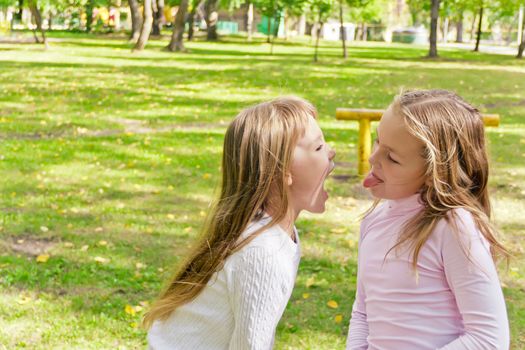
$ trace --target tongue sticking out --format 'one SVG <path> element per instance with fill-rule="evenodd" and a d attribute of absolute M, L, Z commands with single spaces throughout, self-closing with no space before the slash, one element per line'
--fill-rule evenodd
<path fill-rule="evenodd" d="M 374 176 L 372 172 L 370 172 L 364 180 L 363 182 L 363 186 L 366 188 L 369 188 L 374 186 L 383 181 L 380 180 Z"/>

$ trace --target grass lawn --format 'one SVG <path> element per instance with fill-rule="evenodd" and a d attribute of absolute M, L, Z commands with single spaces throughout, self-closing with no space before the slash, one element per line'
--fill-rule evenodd
<path fill-rule="evenodd" d="M 337 168 L 327 185 L 331 193 L 327 213 L 320 216 L 303 215 L 297 224 L 302 238 L 303 256 L 295 290 L 277 332 L 276 349 L 343 349 L 355 290 L 358 226 L 359 215 L 372 203 L 361 187 L 356 168 L 357 123 L 335 121 L 335 107 L 385 108 L 401 88 L 442 88 L 454 90 L 486 112 L 502 115 L 501 127 L 487 129 L 492 161 L 491 184 L 495 221 L 514 257 L 508 270 L 500 269 L 511 325 L 513 350 L 525 348 L 525 245 L 523 241 L 525 205 L 525 62 L 509 57 L 442 49 L 440 60 L 425 59 L 426 48 L 378 43 L 356 43 L 349 46 L 349 58 L 343 61 L 338 43 L 322 42 L 319 63 L 312 63 L 313 49 L 309 41 L 278 42 L 273 55 L 262 37 L 249 44 L 239 37 L 224 38 L 219 43 L 188 42 L 189 53 L 169 53 L 161 50 L 168 40 L 151 40 L 145 52 L 132 54 L 124 39 L 59 33 L 48 34 L 53 39 L 47 52 L 33 44 L 0 44 L 0 349 L 139 349 L 145 346 L 145 332 L 138 327 L 144 309 L 157 293 L 198 232 L 205 210 L 217 189 L 223 133 L 227 124 L 243 106 L 283 94 L 297 94 L 312 101 L 319 108 L 320 122 L 329 143 L 337 150 Z M 336 308 L 326 305 L 330 300 L 338 303 Z"/>

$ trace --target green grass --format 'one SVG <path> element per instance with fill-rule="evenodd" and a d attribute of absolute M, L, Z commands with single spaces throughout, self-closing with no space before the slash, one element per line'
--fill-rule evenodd
<path fill-rule="evenodd" d="M 0 44 L 0 237 L 0 342 L 5 348 L 58 349 L 133 349 L 145 346 L 145 332 L 136 327 L 143 311 L 125 313 L 126 305 L 139 306 L 153 299 L 199 230 L 203 214 L 217 189 L 222 142 L 225 127 L 241 108 L 261 100 L 285 94 L 297 94 L 316 103 L 326 138 L 337 150 L 337 168 L 328 185 L 331 195 L 327 212 L 321 216 L 303 215 L 297 224 L 302 236 L 303 257 L 294 293 L 278 329 L 276 349 L 343 349 L 355 290 L 358 218 L 371 202 L 369 196 L 361 188 L 356 172 L 357 124 L 337 121 L 334 117 L 336 107 L 385 108 L 401 88 L 442 88 L 455 90 L 485 112 L 501 114 L 502 126 L 488 130 L 492 162 L 491 188 L 496 222 L 514 256 L 508 271 L 501 272 L 512 331 L 512 350 L 525 348 L 525 268 L 523 239 L 525 206 L 525 65 L 514 58 L 453 50 L 441 50 L 441 59 L 428 60 L 425 47 L 356 43 L 349 46 L 349 59 L 342 60 L 338 43 L 322 43 L 319 63 L 312 63 L 313 49 L 308 41 L 278 42 L 272 56 L 262 38 L 248 44 L 238 37 L 224 38 L 221 43 L 187 42 L 188 54 L 162 52 L 167 40 L 151 41 L 143 53 L 133 54 L 123 38 L 51 33 L 52 42 L 47 52 L 35 45 Z M 46 263 L 37 263 L 35 257 L 45 251 L 51 256 Z M 338 309 L 327 308 L 328 300 L 336 300 Z"/>

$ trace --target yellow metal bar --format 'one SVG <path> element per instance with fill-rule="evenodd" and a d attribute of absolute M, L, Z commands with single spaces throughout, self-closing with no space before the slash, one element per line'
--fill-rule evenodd
<path fill-rule="evenodd" d="M 359 125 L 358 156 L 359 160 L 358 167 L 358 171 L 359 175 L 363 175 L 369 172 L 369 164 L 368 160 L 370 156 L 371 152 L 371 120 L 363 118 L 359 120 Z"/>
<path fill-rule="evenodd" d="M 336 120 L 355 120 L 357 121 L 364 118 L 368 119 L 372 121 L 379 121 L 385 110 L 377 109 L 365 109 L 343 108 L 336 108 Z M 492 126 L 496 127 L 499 126 L 500 118 L 498 114 L 482 114 L 483 121 L 485 126 Z"/>
<path fill-rule="evenodd" d="M 358 171 L 359 175 L 365 175 L 369 170 L 369 165 L 368 160 L 371 153 L 371 121 L 379 121 L 385 110 L 375 109 L 364 109 L 342 108 L 337 108 L 336 113 L 336 120 L 352 120 L 359 121 L 358 159 Z M 498 114 L 482 114 L 483 121 L 485 126 L 490 126 L 495 127 L 499 126 L 500 118 Z"/>

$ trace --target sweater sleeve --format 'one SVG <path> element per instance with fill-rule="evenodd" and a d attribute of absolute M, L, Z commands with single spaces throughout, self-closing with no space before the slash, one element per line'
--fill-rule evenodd
<path fill-rule="evenodd" d="M 504 297 L 500 285 L 496 269 L 486 241 L 478 231 L 470 213 L 462 209 L 456 211 L 458 233 L 461 238 L 459 241 L 449 225 L 443 225 L 440 234 L 443 238 L 442 254 L 445 274 L 448 283 L 455 297 L 458 308 L 463 320 L 464 326 L 464 333 L 440 350 L 459 350 L 476 349 L 483 350 L 494 349 L 503 350 L 509 348 L 509 329 Z"/>
<path fill-rule="evenodd" d="M 369 332 L 365 302 L 365 292 L 363 286 L 362 280 L 359 275 L 361 274 L 358 271 L 356 297 L 353 305 L 346 347 L 347 350 L 364 350 L 368 349 L 368 340 L 367 340 Z M 359 243 L 358 262 L 361 255 L 361 242 L 363 238 L 364 224 L 361 224 L 361 235 Z"/>
<path fill-rule="evenodd" d="M 272 348 L 276 328 L 288 301 L 289 293 L 288 279 L 286 266 L 276 253 L 260 247 L 253 247 L 244 252 L 233 271 L 231 283 L 232 290 L 230 300 L 233 309 L 235 324 L 229 347 L 230 350 L 267 350 Z"/>

